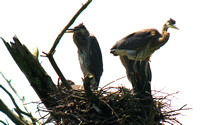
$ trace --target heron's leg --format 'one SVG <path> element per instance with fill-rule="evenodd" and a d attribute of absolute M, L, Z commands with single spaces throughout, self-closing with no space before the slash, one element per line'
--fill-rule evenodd
<path fill-rule="evenodd" d="M 145 61 L 145 71 L 146 79 L 148 79 L 148 64 L 150 57 L 148 57 Z"/>
<path fill-rule="evenodd" d="M 92 78 L 93 77 L 91 81 L 91 88 L 93 91 L 98 89 L 98 84 L 99 84 L 96 80 L 95 76 L 92 74 Z"/>
<path fill-rule="evenodd" d="M 146 80 L 148 77 L 148 70 L 147 72 L 148 68 L 148 61 L 146 59 L 145 66 L 145 70 Z"/>
<path fill-rule="evenodd" d="M 133 65 L 133 68 L 136 74 L 138 71 L 137 66 L 137 62 L 138 62 L 136 59 Z"/>
<path fill-rule="evenodd" d="M 134 77 L 134 80 L 137 85 L 137 86 L 140 84 L 137 84 L 141 82 L 141 78 L 140 71 L 141 73 L 140 69 L 141 71 L 140 64 L 141 64 L 140 60 L 135 60 L 133 64 L 133 72 L 132 73 Z M 138 87 L 137 87 L 137 88 L 138 88 Z"/>

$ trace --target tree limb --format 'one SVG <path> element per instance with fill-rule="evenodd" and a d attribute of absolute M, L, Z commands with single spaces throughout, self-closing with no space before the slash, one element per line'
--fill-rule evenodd
<path fill-rule="evenodd" d="M 16 111 L 19 116 L 20 119 L 23 119 L 23 117 L 21 113 L 18 111 L 21 111 L 21 109 L 20 109 L 12 95 L 13 94 L 9 94 L 11 93 L 6 90 L 8 89 L 5 89 L 0 83 L 0 88 L 2 88 L 8 95 L 11 99 L 15 107 Z"/>
<path fill-rule="evenodd" d="M 26 123 L 25 123 L 21 120 L 19 119 L 17 115 L 16 115 L 6 106 L 4 102 L 0 99 L 0 111 L 1 111 L 7 115 L 12 121 L 18 125 L 26 125 Z"/>
<path fill-rule="evenodd" d="M 48 109 L 49 109 L 53 106 L 57 105 L 55 99 L 51 97 L 50 97 L 49 93 L 54 93 L 58 90 L 57 89 L 51 78 L 46 72 L 40 64 L 33 56 L 30 52 L 26 47 L 25 45 L 22 45 L 16 36 L 13 37 L 14 43 L 11 42 L 11 45 L 2 38 L 1 38 L 6 46 L 8 50 L 17 64 L 28 80 L 35 91 L 46 107 Z"/>
<path fill-rule="evenodd" d="M 20 119 L 26 122 L 27 122 L 31 123 L 29 121 L 24 118 L 22 114 L 26 115 L 27 116 L 32 120 L 33 124 L 34 125 L 35 125 L 35 123 L 37 119 L 33 117 L 31 113 L 29 112 L 28 111 L 26 107 L 24 106 L 24 107 L 26 111 L 27 112 L 25 112 L 19 108 L 19 107 L 11 93 L 3 86 L 0 84 L 0 89 L 1 87 L 4 91 L 5 92 L 7 93 L 13 103 L 15 107 L 16 108 L 14 108 L 18 115 Z M 20 97 L 17 93 L 17 92 L 11 84 L 11 80 L 5 79 L 7 78 L 3 75 L 4 74 L 0 72 L 0 73 L 2 76 L 6 81 L 9 85 L 10 87 L 19 98 L 22 102 L 23 104 L 24 105 L 24 100 L 25 99 L 21 98 Z"/>
<path fill-rule="evenodd" d="M 59 68 L 56 63 L 53 57 L 53 55 L 55 51 L 56 47 L 58 44 L 60 40 L 68 28 L 73 24 L 76 19 L 84 9 L 86 9 L 88 5 L 92 2 L 92 0 L 88 0 L 78 11 L 70 21 L 63 29 L 57 37 L 52 47 L 48 53 L 43 52 L 49 60 L 54 69 L 61 80 L 63 84 L 64 83 L 65 84 L 67 89 L 72 89 L 72 88 L 69 82 L 67 82 L 67 81 Z"/>
<path fill-rule="evenodd" d="M 88 0 L 78 11 L 73 17 L 70 21 L 63 29 L 57 37 L 53 45 L 48 54 L 48 55 L 52 55 L 50 54 L 54 55 L 51 53 L 54 53 L 55 49 L 59 42 L 62 37 L 68 28 L 74 23 L 76 19 L 80 14 L 82 11 L 86 9 L 88 5 L 92 2 L 92 0 Z"/>

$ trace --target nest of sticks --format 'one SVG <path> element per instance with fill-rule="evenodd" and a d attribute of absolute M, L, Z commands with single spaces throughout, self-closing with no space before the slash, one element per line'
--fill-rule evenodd
<path fill-rule="evenodd" d="M 143 105 L 140 99 L 136 97 L 132 90 L 128 89 L 124 87 L 105 87 L 101 89 L 93 92 L 93 93 L 99 100 L 91 101 L 88 97 L 84 90 L 68 90 L 63 88 L 59 90 L 59 92 L 55 94 L 50 95 L 56 98 L 59 98 L 57 101 L 60 105 L 52 108 L 51 113 L 57 119 L 53 122 L 56 124 L 63 125 L 67 124 L 68 125 L 92 125 L 96 124 L 103 125 L 161 125 L 166 123 L 173 124 L 181 124 L 175 116 L 179 115 L 181 110 L 186 110 L 185 105 L 178 109 L 174 109 L 171 105 L 171 97 L 174 97 L 175 93 L 171 94 L 164 93 L 160 91 L 153 91 L 152 99 L 152 104 L 148 105 Z"/>

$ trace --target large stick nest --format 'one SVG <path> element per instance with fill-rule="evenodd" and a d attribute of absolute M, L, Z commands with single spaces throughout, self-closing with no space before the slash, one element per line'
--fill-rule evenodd
<path fill-rule="evenodd" d="M 52 109 L 53 114 L 56 119 L 56 124 L 79 125 L 92 125 L 96 124 L 105 125 L 160 125 L 165 123 L 176 124 L 182 124 L 177 120 L 176 116 L 180 114 L 180 111 L 184 109 L 185 105 L 178 109 L 172 109 L 170 96 L 171 97 L 174 95 L 160 92 L 154 92 L 153 98 L 147 98 L 141 101 L 140 99 L 136 97 L 132 90 L 128 89 L 124 87 L 109 87 L 93 92 L 98 97 L 99 101 L 95 102 L 92 102 L 88 99 L 84 90 L 72 90 L 62 89 L 57 93 L 51 95 L 57 99 L 57 101 L 60 105 Z M 149 99 L 153 101 L 153 103 L 145 106 L 142 102 Z M 155 95 L 159 93 L 163 95 L 157 96 Z"/>

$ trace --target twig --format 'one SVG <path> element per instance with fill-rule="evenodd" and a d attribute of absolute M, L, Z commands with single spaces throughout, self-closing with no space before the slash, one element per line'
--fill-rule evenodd
<path fill-rule="evenodd" d="M 73 24 L 76 19 L 84 9 L 86 9 L 88 5 L 92 2 L 92 0 L 88 0 L 79 10 L 70 21 L 64 28 L 57 37 L 52 47 L 48 53 L 42 52 L 44 53 L 47 58 L 48 56 L 48 58 L 50 62 L 57 74 L 60 78 L 62 82 L 63 83 L 65 84 L 67 89 L 70 90 L 68 89 L 72 89 L 72 88 L 65 78 L 58 66 L 55 61 L 53 57 L 54 52 L 55 54 L 55 49 L 59 42 L 62 37 L 67 29 Z"/>
<path fill-rule="evenodd" d="M 186 104 L 184 105 L 178 109 L 172 110 L 166 113 L 171 113 L 183 110 L 187 110 L 192 108 L 184 108 L 188 105 Z"/>
<path fill-rule="evenodd" d="M 58 44 L 60 40 L 64 34 L 67 29 L 73 24 L 76 19 L 84 9 L 86 9 L 88 5 L 92 2 L 92 0 L 88 0 L 79 10 L 70 21 L 64 28 L 57 37 L 51 49 L 48 54 L 50 54 L 54 52 L 56 47 Z"/>
<path fill-rule="evenodd" d="M 121 77 L 117 79 L 110 82 L 101 88 L 101 90 L 107 86 L 113 83 L 126 77 L 127 76 L 122 76 L 124 77 Z"/>
<path fill-rule="evenodd" d="M 1 88 L 8 94 L 12 101 L 15 107 L 15 110 L 19 116 L 20 120 L 24 121 L 25 123 L 24 119 L 25 120 L 23 116 L 21 115 L 23 114 L 29 117 L 32 121 L 33 122 L 35 123 L 36 119 L 36 118 L 33 117 L 31 113 L 28 113 L 21 110 L 17 104 L 14 98 L 10 92 L 1 85 L 0 84 L 0 88 Z"/>
<path fill-rule="evenodd" d="M 11 84 L 11 80 L 8 80 L 1 71 L 0 73 L 4 79 L 5 81 L 6 79 L 6 81 L 10 87 L 16 94 L 19 98 L 20 98 L 18 94 L 17 93 L 17 92 Z"/>
<path fill-rule="evenodd" d="M 42 119 L 43 119 L 49 115 L 51 114 L 49 113 L 47 113 L 47 114 L 41 117 L 36 121 L 38 121 Z M 45 124 L 47 122 L 42 123 Z"/>
<path fill-rule="evenodd" d="M 4 124 L 2 125 L 7 125 L 4 121 L 0 120 L 0 123 Z"/>
<path fill-rule="evenodd" d="M 105 101 L 104 100 L 100 100 L 103 102 L 110 108 L 112 112 L 117 118 L 118 120 L 119 118 L 119 117 L 112 107 Z"/>
<path fill-rule="evenodd" d="M 28 110 L 26 106 L 25 107 L 25 102 L 24 95 L 22 98 L 20 97 L 15 89 L 11 84 L 11 80 L 8 80 L 1 71 L 0 73 L 4 79 L 5 79 L 9 86 L 18 97 L 22 102 L 23 104 L 23 106 L 26 111 L 27 112 L 28 112 Z M 31 116 L 27 115 L 30 117 L 32 117 L 32 116 L 31 113 L 27 113 L 30 114 Z"/>
<path fill-rule="evenodd" d="M 46 55 L 46 58 L 47 56 L 50 62 L 57 74 L 60 78 L 62 82 L 62 84 L 65 84 L 67 89 L 72 89 L 72 88 L 65 78 L 58 66 L 55 61 L 53 57 L 53 54 L 52 53 L 48 54 L 44 52 L 41 52 Z"/>
<path fill-rule="evenodd" d="M 0 100 L 0 106 L 1 104 L 0 108 L 0 112 L 1 111 L 7 115 L 12 121 L 18 125 L 26 125 L 25 121 L 24 121 L 21 119 L 9 109 L 1 99 Z"/>
<path fill-rule="evenodd" d="M 15 107 L 16 107 L 16 111 L 18 114 L 20 119 L 22 119 L 22 117 L 23 117 L 21 113 L 17 111 L 21 111 L 21 110 L 17 104 L 14 98 L 10 92 L 5 88 L 1 85 L 0 84 L 0 88 L 2 88 L 8 95 L 12 101 Z"/>

